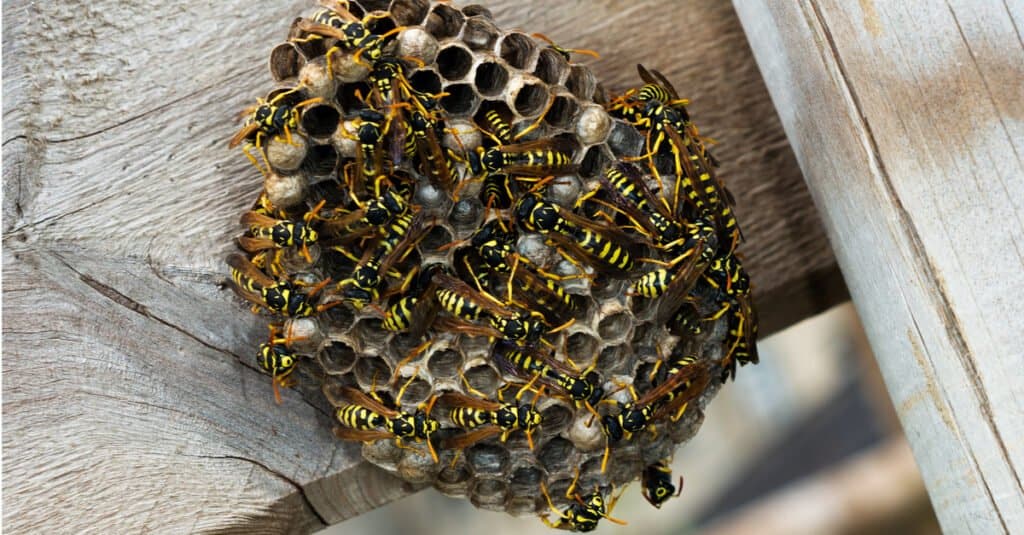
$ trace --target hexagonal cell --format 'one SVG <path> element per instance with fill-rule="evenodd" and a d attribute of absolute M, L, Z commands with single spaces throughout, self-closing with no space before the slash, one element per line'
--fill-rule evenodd
<path fill-rule="evenodd" d="M 382 322 L 379 318 L 360 318 L 351 329 L 350 334 L 365 347 L 379 347 L 385 343 L 390 333 L 383 329 Z"/>
<path fill-rule="evenodd" d="M 435 6 L 427 18 L 424 24 L 425 28 L 433 35 L 440 40 L 441 39 L 458 35 L 465 20 L 465 16 L 453 7 L 444 4 L 440 4 Z"/>
<path fill-rule="evenodd" d="M 485 18 L 479 17 L 470 17 L 466 22 L 463 30 L 462 39 L 472 50 L 488 50 L 492 49 L 500 33 L 493 23 Z"/>
<path fill-rule="evenodd" d="M 567 442 L 576 449 L 586 452 L 599 450 L 604 448 L 606 441 L 606 437 L 599 422 L 595 421 L 592 414 L 588 411 L 583 410 L 578 412 L 574 417 L 567 433 L 568 438 Z"/>
<path fill-rule="evenodd" d="M 427 65 L 435 63 L 438 53 L 439 45 L 436 39 L 426 31 L 420 28 L 409 28 L 398 35 L 398 43 L 396 55 L 401 57 L 418 59 Z"/>
<path fill-rule="evenodd" d="M 340 119 L 340 113 L 331 105 L 323 104 L 310 107 L 302 114 L 300 123 L 302 127 L 311 137 L 318 138 L 327 138 L 333 135 L 338 128 Z"/>
<path fill-rule="evenodd" d="M 533 116 L 543 110 L 548 101 L 548 93 L 545 85 L 538 83 L 525 83 L 519 89 L 514 98 L 514 102 L 513 106 L 517 113 L 524 117 L 528 117 Z"/>
<path fill-rule="evenodd" d="M 569 70 L 569 66 L 564 57 L 559 53 L 553 49 L 546 47 L 540 51 L 535 69 L 532 73 L 547 84 L 558 85 Z"/>
<path fill-rule="evenodd" d="M 357 381 L 362 389 L 367 392 L 374 390 L 384 390 L 384 387 L 390 379 L 392 374 L 392 368 L 385 360 L 379 357 L 367 356 L 363 356 L 358 358 L 354 367 L 354 374 Z"/>
<path fill-rule="evenodd" d="M 451 45 L 441 50 L 436 59 L 438 72 L 445 79 L 451 81 L 457 81 L 463 79 L 469 72 L 473 65 L 473 58 L 471 53 L 465 48 L 455 45 Z"/>
<path fill-rule="evenodd" d="M 469 198 L 464 198 L 455 203 L 449 216 L 449 221 L 455 228 L 458 232 L 469 232 L 473 230 L 478 226 L 480 218 L 483 212 L 483 206 L 477 198 L 473 197 Z"/>
<path fill-rule="evenodd" d="M 378 35 L 387 33 L 399 26 L 387 10 L 386 1 L 384 6 L 379 8 L 375 7 L 370 10 L 373 16 L 367 25 L 367 29 L 373 33 Z"/>
<path fill-rule="evenodd" d="M 623 121 L 619 120 L 615 120 L 612 125 L 610 133 L 607 140 L 607 145 L 615 156 L 620 158 L 626 156 L 636 156 L 640 154 L 644 147 L 645 139 L 634 127 Z"/>
<path fill-rule="evenodd" d="M 368 95 L 370 90 L 368 85 L 363 82 L 340 84 L 336 93 L 335 98 L 338 104 L 346 114 L 352 114 L 353 112 L 366 108 L 365 103 L 356 95 Z"/>
<path fill-rule="evenodd" d="M 607 341 L 616 341 L 626 336 L 633 322 L 632 316 L 625 312 L 619 312 L 607 316 L 602 319 L 598 326 L 598 333 L 602 340 Z"/>
<path fill-rule="evenodd" d="M 306 179 L 301 174 L 285 175 L 280 175 L 276 173 L 272 173 L 264 179 L 264 188 L 271 203 L 276 207 L 286 209 L 297 206 L 302 203 L 305 197 L 306 189 L 308 185 Z"/>
<path fill-rule="evenodd" d="M 612 299 L 616 299 L 620 296 L 625 295 L 625 287 L 630 281 L 616 280 L 603 276 L 599 276 L 592 286 L 592 296 L 599 302 L 604 302 Z"/>
<path fill-rule="evenodd" d="M 370 462 L 387 470 L 393 471 L 397 469 L 397 465 L 403 457 L 404 451 L 398 447 L 394 440 L 386 439 L 388 440 L 377 440 L 364 443 L 362 447 L 362 454 L 363 458 Z"/>
<path fill-rule="evenodd" d="M 599 345 L 599 341 L 589 334 L 584 332 L 576 332 L 569 336 L 566 345 L 566 352 L 570 355 L 574 362 L 578 362 L 591 360 L 598 350 Z"/>
<path fill-rule="evenodd" d="M 493 96 L 500 95 L 506 86 L 509 80 L 509 74 L 507 69 L 500 63 L 486 61 L 478 65 L 475 75 L 475 86 L 482 95 L 487 96 Z"/>
<path fill-rule="evenodd" d="M 427 366 L 430 373 L 436 377 L 456 377 L 463 364 L 463 357 L 458 351 L 450 349 L 437 351 L 430 355 L 427 362 Z"/>
<path fill-rule="evenodd" d="M 570 468 L 570 458 L 575 448 L 572 443 L 567 440 L 560 437 L 555 437 L 550 440 L 539 449 L 537 453 L 537 459 L 540 463 L 549 473 L 563 471 Z"/>
<path fill-rule="evenodd" d="M 349 372 L 353 367 L 356 361 L 356 355 L 354 349 L 342 342 L 336 341 L 325 347 L 324 350 L 317 354 L 317 359 L 326 373 L 333 375 L 339 375 Z"/>
<path fill-rule="evenodd" d="M 575 99 L 564 96 L 557 96 L 554 100 L 544 117 L 544 121 L 550 125 L 557 128 L 568 128 L 579 109 Z"/>
<path fill-rule="evenodd" d="M 275 81 L 280 82 L 290 78 L 296 77 L 302 67 L 306 62 L 304 55 L 294 43 L 290 42 L 286 42 L 275 46 L 271 53 L 268 65 L 271 75 Z"/>
<path fill-rule="evenodd" d="M 597 368 L 606 373 L 628 373 L 630 365 L 632 362 L 627 347 L 623 345 L 611 345 L 602 349 L 597 361 Z"/>
<path fill-rule="evenodd" d="M 557 401 L 546 406 L 540 410 L 542 421 L 541 433 L 546 436 L 558 434 L 565 430 L 571 423 L 574 411 L 567 405 Z"/>
<path fill-rule="evenodd" d="M 439 472 L 434 487 L 444 494 L 457 497 L 465 496 L 467 492 L 468 482 L 471 474 L 468 468 L 463 462 L 453 467 L 445 463 L 443 469 Z"/>
<path fill-rule="evenodd" d="M 475 17 L 473 16 L 483 17 L 488 19 L 492 19 L 493 17 L 492 13 L 488 8 L 478 4 L 473 4 L 463 7 L 462 12 L 468 17 Z"/>
<path fill-rule="evenodd" d="M 290 144 L 284 137 L 274 137 L 264 141 L 267 161 L 274 169 L 283 172 L 291 172 L 298 169 L 306 158 L 309 152 L 309 142 L 306 137 L 297 133 L 292 133 L 292 140 Z"/>
<path fill-rule="evenodd" d="M 467 462 L 476 476 L 485 475 L 499 476 L 505 474 L 508 469 L 510 455 L 507 448 L 500 444 L 488 443 L 478 443 L 466 449 L 464 452 Z"/>
<path fill-rule="evenodd" d="M 302 163 L 301 167 L 309 176 L 312 182 L 318 182 L 325 179 L 334 177 L 340 160 L 338 153 L 334 146 L 329 144 L 321 144 L 311 147 Z"/>
<path fill-rule="evenodd" d="M 468 84 L 455 84 L 445 87 L 444 92 L 449 94 L 441 99 L 441 105 L 447 112 L 453 115 L 467 115 L 472 114 L 477 105 L 478 98 L 472 86 Z"/>
<path fill-rule="evenodd" d="M 416 441 L 406 446 L 405 454 L 399 462 L 397 469 L 398 475 L 404 480 L 410 483 L 427 483 L 433 480 L 440 469 L 439 464 L 434 461 L 426 444 L 420 441 Z"/>
<path fill-rule="evenodd" d="M 422 22 L 426 16 L 429 8 L 429 2 L 426 0 L 394 0 L 391 4 L 389 11 L 396 22 L 400 25 L 407 26 L 416 25 Z"/>
<path fill-rule="evenodd" d="M 431 228 L 419 243 L 419 247 L 424 254 L 429 254 L 434 252 L 441 247 L 451 243 L 453 239 L 451 232 L 443 226 L 438 225 Z"/>
<path fill-rule="evenodd" d="M 533 494 L 527 493 L 520 495 L 513 495 L 508 499 L 505 510 L 509 514 L 515 516 L 520 516 L 533 514 L 544 509 L 546 506 L 543 501 L 543 499 L 536 496 L 537 489 L 535 489 Z"/>
<path fill-rule="evenodd" d="M 463 373 L 465 379 L 469 386 L 489 396 L 495 395 L 500 377 L 496 370 L 488 363 L 481 359 L 475 359 Z"/>
<path fill-rule="evenodd" d="M 537 492 L 539 488 L 540 483 L 543 479 L 543 472 L 535 466 L 521 466 L 514 469 L 509 481 L 510 485 L 510 490 L 514 493 L 522 493 Z"/>
<path fill-rule="evenodd" d="M 504 481 L 493 479 L 485 479 L 483 480 L 478 480 L 474 485 L 470 493 L 470 500 L 476 507 L 488 510 L 504 511 L 504 503 L 508 495 L 508 485 Z"/>
<path fill-rule="evenodd" d="M 579 173 L 583 178 L 593 178 L 602 174 L 611 163 L 611 158 L 608 157 L 603 146 L 597 145 L 588 148 L 580 165 Z"/>
<path fill-rule="evenodd" d="M 589 105 L 584 107 L 576 123 L 576 133 L 582 144 L 587 145 L 599 143 L 606 139 L 611 129 L 612 123 L 611 117 L 608 114 L 601 106 L 593 105 Z"/>
<path fill-rule="evenodd" d="M 528 36 L 522 33 L 512 32 L 505 35 L 501 41 L 499 49 L 500 56 L 512 67 L 518 69 L 525 69 L 534 52 L 536 46 L 533 40 Z"/>
<path fill-rule="evenodd" d="M 576 97 L 584 101 L 591 100 L 596 90 L 597 82 L 595 77 L 589 69 L 580 65 L 571 66 L 569 75 L 565 82 L 565 87 Z"/>
<path fill-rule="evenodd" d="M 424 402 L 430 397 L 433 392 L 433 388 L 430 381 L 426 378 L 418 375 L 408 376 L 401 375 L 392 389 L 394 399 L 398 400 L 401 393 L 400 402 L 405 407 L 416 406 Z"/>

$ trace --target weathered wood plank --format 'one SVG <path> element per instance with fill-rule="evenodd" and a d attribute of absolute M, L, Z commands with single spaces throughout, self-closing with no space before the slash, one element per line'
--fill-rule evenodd
<path fill-rule="evenodd" d="M 1019 280 L 1024 259 L 1024 121 L 1022 6 L 1018 3 L 960 1 L 939 6 L 928 2 L 836 2 L 829 0 L 805 0 L 798 2 L 735 2 L 760 66 L 828 230 L 944 530 L 960 533 L 1019 532 L 1024 524 L 1024 387 L 1020 335 L 1024 330 L 1024 294 Z"/>
<path fill-rule="evenodd" d="M 349 517 L 414 491 L 360 460 L 357 446 L 332 439 L 328 415 L 319 400 L 291 390 L 277 407 L 251 357 L 265 329 L 220 284 L 226 274 L 222 261 L 238 231 L 237 217 L 261 188 L 259 177 L 242 156 L 225 148 L 236 112 L 270 87 L 264 59 L 292 18 L 313 3 L 299 0 L 273 5 L 238 2 L 34 3 L 23 1 L 4 2 L 4 324 L 5 522 L 11 532 L 66 531 L 170 531 L 305 532 Z M 689 31 L 682 33 L 663 14 L 678 9 L 675 2 L 644 0 L 625 11 L 615 2 L 551 4 L 537 0 L 489 2 L 500 25 L 542 31 L 566 45 L 601 49 L 606 57 L 593 67 L 612 87 L 636 82 L 633 64 L 641 60 L 664 71 L 694 101 L 694 116 L 718 140 L 725 176 L 737 194 L 749 244 L 745 249 L 758 287 L 765 333 L 778 329 L 845 298 L 826 240 L 732 10 L 721 3 L 681 10 Z"/>

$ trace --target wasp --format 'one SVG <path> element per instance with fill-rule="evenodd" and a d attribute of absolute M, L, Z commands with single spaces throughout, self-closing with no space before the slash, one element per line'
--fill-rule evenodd
<path fill-rule="evenodd" d="M 298 362 L 299 356 L 287 348 L 290 339 L 277 337 L 277 329 L 271 326 L 271 333 L 269 342 L 260 345 L 257 354 L 257 363 L 262 370 L 271 375 L 274 395 L 275 399 L 278 404 L 282 403 L 279 387 L 292 387 L 292 373 L 295 369 Z"/>
<path fill-rule="evenodd" d="M 666 262 L 648 259 L 662 266 L 642 275 L 630 286 L 630 294 L 652 299 L 661 297 L 655 316 L 655 321 L 659 324 L 667 322 L 679 307 L 679 303 L 688 295 L 715 257 L 717 241 L 716 229 L 709 221 L 699 219 L 685 226 L 685 237 L 677 240 L 676 244 L 668 247 L 668 253 L 675 256 Z"/>
<path fill-rule="evenodd" d="M 306 213 L 302 220 L 277 219 L 255 210 L 244 213 L 240 219 L 240 223 L 247 226 L 250 236 L 242 236 L 238 238 L 239 245 L 245 250 L 253 253 L 271 249 L 281 249 L 289 247 L 297 247 L 308 263 L 313 263 L 308 248 L 318 240 L 319 234 L 311 225 L 312 220 L 323 205 L 322 201 L 313 209 Z M 271 263 L 271 269 L 275 269 L 276 263 Z"/>
<path fill-rule="evenodd" d="M 672 421 L 676 421 L 681 418 L 690 402 L 701 394 L 709 383 L 709 376 L 707 364 L 685 356 L 670 367 L 668 378 L 640 397 L 629 387 L 634 400 L 626 404 L 617 401 L 619 412 L 615 415 L 605 415 L 601 421 L 602 429 L 608 438 L 601 469 L 604 473 L 612 444 L 643 430 L 653 421 L 666 414 L 673 414 Z"/>
<path fill-rule="evenodd" d="M 441 428 L 439 422 L 429 415 L 437 398 L 433 398 L 427 403 L 423 404 L 412 414 L 385 406 L 376 394 L 368 395 L 357 389 L 345 386 L 340 388 L 340 395 L 353 404 L 340 407 L 337 412 L 337 417 L 342 426 L 334 429 L 335 436 L 343 440 L 351 440 L 365 442 L 385 438 L 396 438 L 400 446 L 404 440 L 425 442 L 435 463 L 439 459 L 431 441 L 432 436 Z M 405 384 L 397 395 L 395 405 L 400 407 L 400 400 L 409 383 Z"/>
<path fill-rule="evenodd" d="M 545 332 L 551 333 L 569 326 L 565 325 L 548 331 L 544 324 L 532 314 L 507 307 L 496 298 L 485 292 L 481 288 L 475 289 L 463 281 L 443 273 L 438 273 L 432 279 L 438 287 L 436 295 L 441 307 L 456 318 L 470 322 L 486 321 L 487 325 L 465 324 L 459 322 L 441 321 L 445 327 L 460 333 L 517 341 L 536 342 Z"/>
<path fill-rule="evenodd" d="M 458 175 L 451 153 L 441 145 L 444 129 L 442 121 L 436 117 L 439 112 L 438 107 L 437 95 L 429 95 L 416 92 L 412 98 L 413 105 L 408 107 L 406 114 L 406 122 L 410 136 L 412 152 L 417 156 L 420 169 L 432 184 L 446 192 L 451 192 Z"/>
<path fill-rule="evenodd" d="M 503 443 L 513 431 L 521 430 L 525 433 L 531 449 L 533 450 L 532 431 L 543 422 L 540 414 L 532 405 L 500 403 L 454 392 L 446 392 L 438 400 L 450 408 L 448 412 L 449 419 L 458 426 L 469 432 L 446 439 L 442 443 L 443 447 L 449 449 L 463 449 L 481 441 L 500 434 Z M 530 385 L 525 385 L 516 396 L 517 402 Z"/>
<path fill-rule="evenodd" d="M 542 354 L 534 348 L 506 341 L 499 341 L 494 344 L 492 357 L 502 371 L 528 379 L 536 379 L 542 383 L 559 389 L 575 402 L 584 404 L 591 408 L 595 407 L 604 396 L 604 390 L 600 383 L 591 380 L 586 373 L 578 375 L 561 363 L 550 357 Z"/>
<path fill-rule="evenodd" d="M 524 230 L 541 233 L 552 239 L 560 248 L 574 258 L 573 263 L 579 266 L 578 259 L 585 259 L 598 270 L 619 278 L 628 278 L 631 274 L 634 264 L 636 242 L 618 229 L 587 220 L 556 204 L 545 200 L 538 193 L 530 193 L 521 197 L 515 208 L 516 221 Z"/>
<path fill-rule="evenodd" d="M 549 520 L 546 514 L 541 516 L 541 520 L 550 528 L 582 532 L 593 531 L 597 526 L 599 521 L 604 518 L 611 522 L 621 525 L 627 525 L 624 521 L 611 517 L 610 513 L 618 500 L 619 496 L 615 496 L 606 504 L 603 493 L 597 487 L 593 492 L 583 496 L 578 495 L 575 491 L 579 476 L 578 468 L 576 474 L 564 497 L 571 502 L 565 510 L 560 510 L 555 506 L 545 485 L 541 481 L 541 490 L 551 511 L 557 515 L 557 520 L 553 522 Z"/>
<path fill-rule="evenodd" d="M 721 308 L 703 321 L 715 321 L 724 314 L 729 313 L 726 356 L 722 359 L 723 372 L 722 379 L 735 378 L 737 361 L 740 365 L 759 363 L 759 358 L 756 347 L 757 327 L 757 316 L 753 306 L 749 277 L 737 256 L 723 252 L 708 268 L 702 280 L 716 291 Z"/>
<path fill-rule="evenodd" d="M 572 142 L 562 138 L 545 139 L 515 144 L 501 144 L 489 148 L 479 147 L 468 155 L 468 163 L 473 176 L 482 180 L 494 173 L 530 177 L 545 177 L 551 175 L 562 175 L 576 173 L 579 165 L 572 163 Z"/>
<path fill-rule="evenodd" d="M 432 323 L 437 311 L 437 300 L 433 298 L 437 287 L 432 281 L 434 274 L 447 268 L 442 264 L 431 264 L 409 277 L 401 289 L 398 296 L 383 314 L 383 329 L 395 332 L 408 330 L 414 339 L 418 339 Z"/>
<path fill-rule="evenodd" d="M 256 159 L 247 149 L 243 151 L 246 156 L 261 172 L 266 177 L 270 171 L 270 166 L 263 148 L 266 138 L 277 138 L 282 135 L 287 143 L 292 144 L 292 132 L 298 129 L 300 117 L 300 110 L 314 104 L 324 101 L 319 97 L 303 100 L 293 103 L 288 102 L 295 99 L 301 88 L 297 87 L 288 91 L 281 92 L 269 100 L 257 99 L 257 104 L 246 109 L 241 114 L 249 116 L 248 122 L 229 140 L 229 148 L 237 147 L 243 140 L 251 139 L 253 144 L 261 155 L 266 167 L 261 166 Z"/>
<path fill-rule="evenodd" d="M 325 279 L 305 292 L 300 291 L 299 285 L 289 281 L 276 281 L 263 273 L 241 254 L 232 254 L 227 257 L 227 263 L 232 269 L 232 278 L 235 283 L 233 287 L 240 296 L 273 313 L 289 317 L 305 317 L 328 308 L 332 304 L 318 305 L 311 304 L 315 295 L 329 283 L 331 279 Z"/>
<path fill-rule="evenodd" d="M 320 3 L 324 8 L 316 12 L 311 19 L 299 21 L 298 28 L 310 35 L 304 38 L 295 39 L 298 43 L 326 37 L 336 39 L 337 43 L 328 50 L 326 54 L 328 71 L 333 77 L 332 56 L 341 50 L 355 51 L 354 59 L 359 63 L 364 55 L 369 59 L 372 65 L 382 57 L 389 38 L 405 29 L 405 27 L 397 27 L 383 34 L 374 34 L 369 29 L 369 24 L 378 16 L 368 15 L 361 20 L 355 17 L 347 8 L 348 2 L 331 2 L 321 1 Z"/>
<path fill-rule="evenodd" d="M 683 479 L 680 475 L 677 492 L 667 458 L 645 467 L 641 475 L 642 493 L 643 497 L 653 506 L 660 509 L 663 504 L 669 499 L 680 495 L 683 488 Z"/>
<path fill-rule="evenodd" d="M 396 217 L 407 213 L 410 208 L 405 194 L 400 189 L 389 189 L 378 196 L 364 203 L 357 209 L 338 215 L 327 216 L 321 224 L 321 230 L 323 234 L 340 236 L 350 241 L 353 237 L 359 237 L 369 231 L 375 231 Z"/>
<path fill-rule="evenodd" d="M 683 226 L 675 214 L 671 213 L 668 206 L 648 189 L 636 167 L 621 161 L 606 169 L 602 177 L 602 181 L 608 191 L 612 192 L 617 205 L 624 213 L 643 227 L 643 234 L 650 236 L 657 245 L 664 248 L 683 237 Z"/>
<path fill-rule="evenodd" d="M 356 141 L 359 146 L 356 156 L 356 166 L 362 179 L 358 181 L 351 180 L 346 172 L 349 189 L 358 194 L 365 192 L 365 184 L 379 184 L 379 178 L 385 175 L 384 166 L 383 141 L 390 129 L 391 121 L 388 116 L 372 108 L 365 108 L 360 110 L 354 124 L 354 133 L 342 132 L 345 136 Z"/>
<path fill-rule="evenodd" d="M 425 218 L 420 211 L 415 214 L 409 212 L 396 217 L 385 227 L 384 234 L 374 247 L 368 248 L 358 262 L 351 277 L 338 283 L 337 288 L 344 300 L 352 304 L 357 310 L 378 299 L 384 276 L 389 273 L 394 264 L 402 260 L 412 249 L 414 245 L 427 229 Z M 345 250 L 335 246 L 334 250 L 347 254 Z"/>

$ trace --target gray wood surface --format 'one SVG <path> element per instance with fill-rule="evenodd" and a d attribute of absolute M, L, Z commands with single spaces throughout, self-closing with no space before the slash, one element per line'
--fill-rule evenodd
<path fill-rule="evenodd" d="M 289 22 L 313 2 L 254 3 L 250 2 L 31 2 L 17 0 L 3 3 L 3 283 L 4 524 L 10 532 L 305 532 L 342 520 L 417 490 L 360 460 L 357 445 L 339 443 L 330 435 L 330 417 L 319 400 L 288 390 L 283 406 L 274 405 L 268 378 L 257 371 L 252 355 L 266 328 L 226 288 L 223 260 L 239 230 L 236 218 L 261 189 L 260 178 L 241 154 L 224 146 L 238 126 L 233 116 L 271 86 L 265 63 L 271 47 L 286 35 Z M 722 141 L 715 153 L 725 162 L 723 176 L 737 195 L 748 243 L 744 248 L 757 289 L 765 334 L 844 300 L 845 291 L 818 219 L 732 9 L 724 3 L 658 1 L 561 3 L 489 1 L 499 25 L 544 32 L 564 45 L 599 49 L 604 57 L 593 68 L 609 88 L 635 84 L 634 62 L 661 69 L 693 103 L 692 112 L 703 132 Z"/>
<path fill-rule="evenodd" d="M 813 0 L 778 2 L 747 0 L 734 2 L 828 231 L 943 529 L 951 533 L 1024 533 L 1024 351 L 1019 340 L 1024 330 L 1024 158 L 1024 3 L 958 0 L 944 4 L 920 1 L 888 2 Z"/>

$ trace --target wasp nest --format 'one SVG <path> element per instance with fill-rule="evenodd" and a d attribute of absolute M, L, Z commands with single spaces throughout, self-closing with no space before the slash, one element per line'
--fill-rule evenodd
<path fill-rule="evenodd" d="M 264 192 L 242 220 L 247 230 L 238 243 L 247 253 L 228 257 L 239 294 L 278 317 L 257 358 L 279 387 L 291 384 L 297 368 L 317 383 L 336 410 L 338 438 L 362 441 L 364 458 L 412 483 L 430 482 L 445 495 L 467 497 L 475 506 L 517 514 L 540 514 L 553 526 L 587 531 L 606 514 L 618 490 L 640 476 L 646 497 L 658 506 L 673 493 L 666 465 L 676 446 L 697 432 L 707 403 L 738 363 L 756 362 L 756 320 L 750 302 L 748 280 L 734 251 L 739 235 L 728 194 L 713 172 L 716 165 L 671 84 L 658 73 L 639 68 L 643 84 L 617 95 L 605 95 L 589 68 L 573 61 L 589 51 L 565 50 L 538 36 L 500 30 L 486 8 L 420 0 L 361 1 L 316 7 L 292 23 L 287 40 L 273 49 L 268 66 L 278 87 L 252 108 L 250 119 L 234 139 L 264 175 Z"/>

